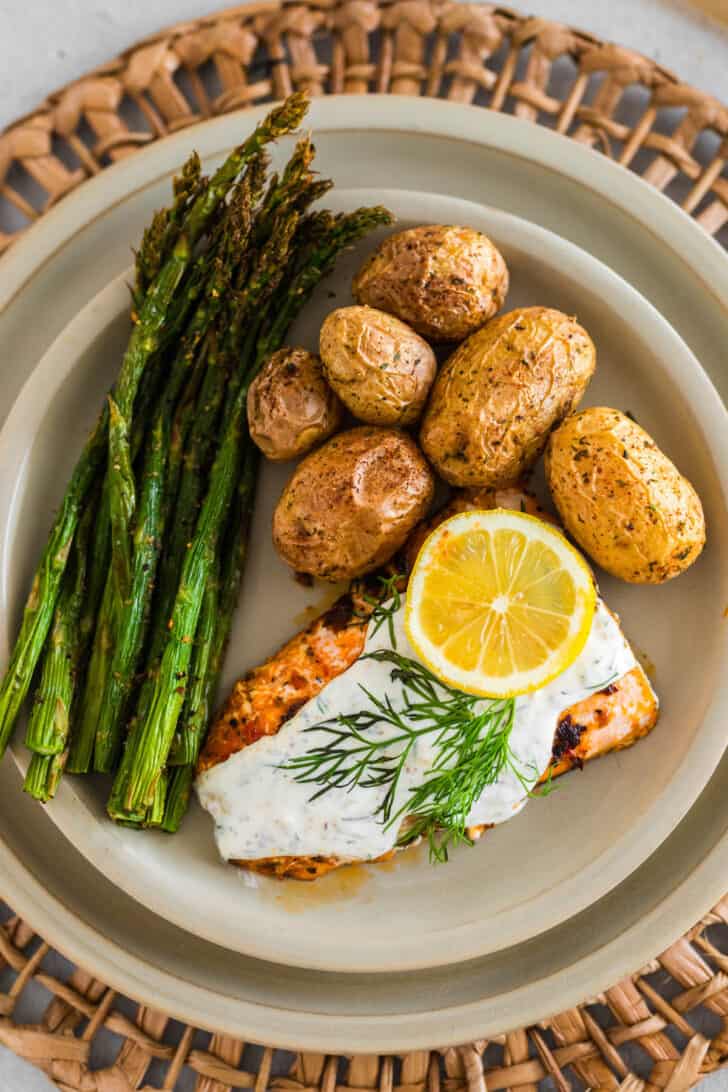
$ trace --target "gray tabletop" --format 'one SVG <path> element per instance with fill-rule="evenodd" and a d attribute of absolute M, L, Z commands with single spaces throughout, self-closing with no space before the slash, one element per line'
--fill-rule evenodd
<path fill-rule="evenodd" d="M 3 42 L 4 63 L 0 71 L 0 128 L 33 108 L 48 93 L 167 24 L 220 9 L 226 0 L 81 0 L 0 0 L 0 36 Z M 540 0 L 529 0 L 527 5 L 512 0 L 515 7 L 525 6 L 543 16 L 557 19 L 646 53 L 696 86 L 728 102 L 728 0 L 696 0 L 695 4 L 672 0 Z M 44 1076 L 0 1046 L 0 1092 L 40 1092 L 51 1087 Z M 701 1087 L 706 1092 L 728 1092 L 728 1071 L 708 1077 Z M 20 1016 L 31 1021 L 43 1007 L 42 988 L 37 986 L 38 995 L 29 997 Z M 111 1041 L 95 1060 L 100 1065 L 112 1063 L 115 1052 Z M 723 17 L 726 23 L 710 19 L 706 10 Z M 49 967 L 50 974 L 62 971 L 62 960 L 57 967 Z M 193 1087 L 180 1081 L 180 1090 Z"/>

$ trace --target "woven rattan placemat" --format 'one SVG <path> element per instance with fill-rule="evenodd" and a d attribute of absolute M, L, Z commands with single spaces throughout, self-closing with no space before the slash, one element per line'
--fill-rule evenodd
<path fill-rule="evenodd" d="M 0 134 L 0 252 L 53 203 L 111 163 L 180 128 L 210 116 L 306 89 L 313 94 L 382 92 L 443 97 L 507 112 L 549 126 L 617 159 L 675 198 L 706 230 L 720 238 L 728 221 L 728 109 L 645 57 L 570 28 L 488 4 L 308 0 L 280 5 L 276 0 L 239 7 L 166 30 L 53 95 L 39 109 Z M 293 1055 L 181 1026 L 169 1017 L 125 999 L 84 970 L 72 968 L 23 922 L 0 905 L 0 1041 L 41 1068 L 67 1092 L 127 1092 L 142 1088 L 174 1089 L 187 1068 L 198 1092 L 227 1092 L 234 1087 L 291 1092 L 482 1092 L 509 1089 L 530 1092 L 546 1077 L 562 1092 L 571 1087 L 679 1092 L 728 1062 L 728 896 L 683 937 L 635 975 L 579 1007 L 484 1042 L 393 1058 Z M 91 1051 L 108 1033 L 115 1036 L 120 1051 L 112 1068 L 93 1068 Z M 19 1024 L 31 981 L 45 993 L 46 1006 L 33 1023 Z"/>

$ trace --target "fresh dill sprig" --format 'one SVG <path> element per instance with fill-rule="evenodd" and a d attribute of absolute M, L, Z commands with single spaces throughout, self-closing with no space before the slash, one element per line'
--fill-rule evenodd
<path fill-rule="evenodd" d="M 487 786 L 496 782 L 506 767 L 513 771 L 529 794 L 534 784 L 518 767 L 509 744 L 515 716 L 515 699 L 484 699 L 456 690 L 437 679 L 424 665 L 391 649 L 382 649 L 366 654 L 364 658 L 392 665 L 391 679 L 401 684 L 405 698 L 403 709 L 395 709 L 389 695 L 379 697 L 361 685 L 370 707 L 353 714 L 339 714 L 305 730 L 309 733 L 323 733 L 327 741 L 286 763 L 282 768 L 294 772 L 296 782 L 318 786 L 312 801 L 335 788 L 387 788 L 376 813 L 385 827 L 401 826 L 397 844 L 405 845 L 423 836 L 429 840 L 431 859 L 447 860 L 449 845 L 468 841 L 467 824 L 469 813 Z M 412 750 L 423 737 L 430 737 L 435 756 L 430 774 L 422 784 L 411 789 L 406 800 L 398 800 L 398 790 Z M 380 729 L 376 736 L 367 734 L 374 728 Z M 381 733 L 381 727 L 388 726 L 392 731 Z"/>
<path fill-rule="evenodd" d="M 383 626 L 387 625 L 390 643 L 395 650 L 397 646 L 394 624 L 394 617 L 401 608 L 402 600 L 399 587 L 404 575 L 396 571 L 386 577 L 381 575 L 377 577 L 380 587 L 377 595 L 366 593 L 361 595 L 359 599 L 373 609 L 368 611 L 354 610 L 354 616 L 357 622 L 366 621 L 370 624 L 369 637 L 375 636 Z"/>
<path fill-rule="evenodd" d="M 431 860 L 447 861 L 449 846 L 463 842 L 472 843 L 467 833 L 468 817 L 473 806 L 488 785 L 495 783 L 503 770 L 509 766 L 516 772 L 526 791 L 528 787 L 513 761 L 510 749 L 510 736 L 514 720 L 515 702 L 511 699 L 497 702 L 479 714 L 472 712 L 468 719 L 448 725 L 437 740 L 438 752 L 431 774 L 423 783 L 412 790 L 409 798 L 392 820 L 403 819 L 407 815 L 413 817 L 398 839 L 399 845 L 407 844 L 424 836 L 428 838 Z"/>

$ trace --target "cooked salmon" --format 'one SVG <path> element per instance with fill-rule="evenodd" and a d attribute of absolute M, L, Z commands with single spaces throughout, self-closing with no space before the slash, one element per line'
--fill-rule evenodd
<path fill-rule="evenodd" d="M 372 579 L 358 582 L 328 610 L 260 666 L 238 680 L 210 730 L 198 764 L 198 774 L 209 769 L 265 736 L 275 734 L 298 710 L 358 659 L 364 648 L 368 617 L 376 602 L 376 593 L 381 584 Z M 551 766 L 544 776 L 557 776 L 593 758 L 631 745 L 650 731 L 658 718 L 657 700 L 642 668 L 637 666 L 599 691 L 562 712 L 555 732 Z M 544 516 L 532 496 L 518 488 L 458 495 L 434 521 L 416 531 L 391 572 L 401 572 L 403 583 L 424 538 L 434 523 L 461 510 L 506 507 L 519 509 Z M 277 857 L 233 862 L 241 867 L 265 874 L 310 881 L 347 862 L 336 857 L 301 857 Z M 470 828 L 471 837 L 479 837 L 484 827 Z"/>

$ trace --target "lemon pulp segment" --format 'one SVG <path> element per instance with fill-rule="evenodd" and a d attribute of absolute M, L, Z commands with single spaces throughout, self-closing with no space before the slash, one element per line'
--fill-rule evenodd
<path fill-rule="evenodd" d="M 461 689 L 494 696 L 509 696 L 538 688 L 567 668 L 583 648 L 591 626 L 596 599 L 593 577 L 585 561 L 556 529 L 544 521 L 522 513 L 499 509 L 464 513 L 445 521 L 426 540 L 415 563 L 407 595 L 407 631 L 413 647 L 435 674 Z"/>

